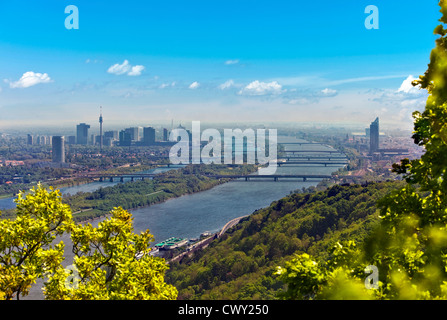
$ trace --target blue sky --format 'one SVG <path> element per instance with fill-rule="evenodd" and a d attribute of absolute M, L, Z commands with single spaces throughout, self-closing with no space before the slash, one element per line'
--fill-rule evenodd
<path fill-rule="evenodd" d="M 105 122 L 114 123 L 136 123 L 147 125 L 157 121 L 257 121 L 289 121 L 370 122 L 376 115 L 391 125 L 411 126 L 411 111 L 424 106 L 425 94 L 409 87 L 409 81 L 425 71 L 435 39 L 433 32 L 440 16 L 437 1 L 392 0 L 286 1 L 243 0 L 235 1 L 135 1 L 17 0 L 0 3 L 0 126 L 23 125 L 71 124 L 84 121 L 96 123 L 99 106 L 103 106 Z M 365 7 L 374 4 L 379 10 L 379 30 L 365 29 Z M 64 27 L 67 5 L 76 5 L 79 10 L 79 30 L 69 30 Z"/>

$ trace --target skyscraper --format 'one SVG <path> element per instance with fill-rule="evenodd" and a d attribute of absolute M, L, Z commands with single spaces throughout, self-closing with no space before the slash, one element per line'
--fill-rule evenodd
<path fill-rule="evenodd" d="M 102 126 L 103 122 L 102 111 L 102 105 L 100 108 L 100 115 L 99 119 L 100 127 L 100 137 L 99 135 L 100 150 L 102 150 L 103 145 L 103 141 Z"/>
<path fill-rule="evenodd" d="M 133 127 L 129 128 L 126 128 L 125 131 L 127 133 L 131 136 L 131 140 L 134 141 L 139 141 L 139 128 L 137 127 Z"/>
<path fill-rule="evenodd" d="M 370 125 L 370 154 L 371 154 L 378 151 L 379 147 L 379 118 L 377 117 Z"/>
<path fill-rule="evenodd" d="M 28 134 L 27 137 L 27 144 L 29 145 L 33 145 L 33 136 L 30 134 Z"/>
<path fill-rule="evenodd" d="M 114 131 L 108 131 L 104 132 L 104 136 L 105 138 L 109 138 L 113 140 L 118 140 L 119 138 L 119 132 L 116 130 L 112 130 Z"/>
<path fill-rule="evenodd" d="M 155 129 L 151 127 L 145 127 L 143 131 L 143 144 L 147 146 L 149 145 L 153 145 L 155 142 Z"/>
<path fill-rule="evenodd" d="M 63 163 L 65 162 L 65 148 L 64 137 L 62 136 L 53 136 L 52 139 L 52 162 Z"/>
<path fill-rule="evenodd" d="M 132 142 L 132 138 L 130 133 L 125 130 L 121 130 L 119 133 L 119 145 L 122 146 L 130 146 Z"/>
<path fill-rule="evenodd" d="M 167 128 L 163 128 L 163 141 L 169 141 L 169 133 Z"/>
<path fill-rule="evenodd" d="M 88 130 L 90 127 L 90 125 L 84 123 L 80 123 L 82 124 L 77 125 L 77 144 L 86 145 L 87 145 L 88 137 Z"/>

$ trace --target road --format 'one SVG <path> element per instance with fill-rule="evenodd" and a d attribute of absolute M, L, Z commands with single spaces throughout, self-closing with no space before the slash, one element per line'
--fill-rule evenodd
<path fill-rule="evenodd" d="M 214 234 L 191 245 L 185 249 L 185 251 L 180 254 L 169 260 L 169 263 L 176 262 L 180 261 L 183 257 L 188 256 L 192 254 L 197 250 L 206 248 L 214 239 L 219 238 L 229 229 L 239 223 L 241 219 L 242 219 L 248 216 L 246 215 L 231 220 L 218 232 Z"/>

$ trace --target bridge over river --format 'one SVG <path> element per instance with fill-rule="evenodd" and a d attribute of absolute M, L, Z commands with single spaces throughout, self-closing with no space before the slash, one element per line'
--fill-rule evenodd
<path fill-rule="evenodd" d="M 258 179 L 272 179 L 275 181 L 280 181 L 280 179 L 301 179 L 306 182 L 309 179 L 330 179 L 336 177 L 332 175 L 323 175 L 301 174 L 283 174 L 261 175 L 220 175 L 216 174 L 214 175 L 204 175 L 205 177 L 219 179 L 243 179 L 247 181 Z M 97 179 L 101 182 L 105 181 L 109 181 L 113 182 L 113 179 L 120 179 L 120 181 L 124 181 L 124 179 L 129 179 L 132 181 L 139 179 L 143 180 L 147 178 L 153 178 L 157 174 L 143 174 L 133 173 L 135 174 L 121 175 L 95 174 L 86 174 L 81 177 Z M 345 176 L 348 178 L 350 176 Z"/>

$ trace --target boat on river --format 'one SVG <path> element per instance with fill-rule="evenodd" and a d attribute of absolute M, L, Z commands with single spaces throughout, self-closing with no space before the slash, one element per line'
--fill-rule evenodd
<path fill-rule="evenodd" d="M 188 243 L 188 239 L 172 237 L 170 238 L 157 244 L 156 243 L 155 248 L 158 248 L 160 250 L 171 250 L 185 245 Z"/>

